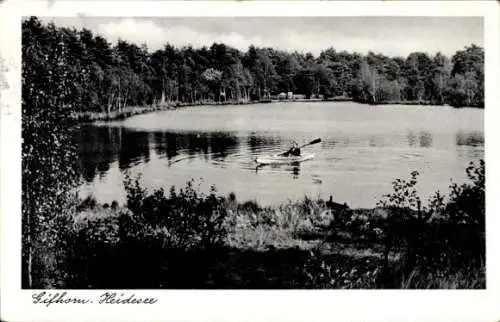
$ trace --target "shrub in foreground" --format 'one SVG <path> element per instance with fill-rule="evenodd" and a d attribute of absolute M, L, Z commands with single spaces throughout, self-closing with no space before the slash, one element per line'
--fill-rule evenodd
<path fill-rule="evenodd" d="M 210 254 L 222 246 L 226 239 L 227 231 L 225 199 L 217 196 L 213 187 L 207 195 L 198 192 L 190 180 L 183 189 L 176 190 L 173 186 L 168 195 L 161 188 L 149 194 L 139 185 L 139 179 L 132 180 L 127 176 L 125 183 L 127 194 L 127 207 L 121 210 L 99 207 L 92 210 L 99 212 L 108 212 L 107 216 L 90 215 L 80 219 L 69 233 L 67 265 L 69 287 L 101 288 L 146 287 L 156 287 L 178 283 L 196 283 L 206 278 L 207 268 Z M 93 204 L 88 200 L 84 200 L 83 205 Z M 195 265 L 193 261 L 193 253 L 197 253 Z"/>
<path fill-rule="evenodd" d="M 163 189 L 159 189 L 148 195 L 145 190 L 141 187 L 138 178 L 133 183 L 128 176 L 125 182 L 125 188 L 127 192 L 127 207 L 131 212 L 133 216 L 122 216 L 122 227 L 128 219 L 145 227 L 141 230 L 158 231 L 163 231 L 166 235 L 169 247 L 185 249 L 198 248 L 208 248 L 222 245 L 227 235 L 226 222 L 228 214 L 226 206 L 225 198 L 216 195 L 216 189 L 212 186 L 208 195 L 198 192 L 193 185 L 193 181 L 188 181 L 185 187 L 177 191 L 173 186 L 168 196 Z"/>
<path fill-rule="evenodd" d="M 421 275 L 457 274 L 464 271 L 474 270 L 478 271 L 484 266 L 485 246 L 485 162 L 481 159 L 478 164 L 471 163 L 466 172 L 470 182 L 459 185 L 452 183 L 447 198 L 438 191 L 429 201 L 428 206 L 422 207 L 420 198 L 415 187 L 417 182 L 417 172 L 413 172 L 410 181 L 396 179 L 393 183 L 394 193 L 385 196 L 380 205 L 391 210 L 391 215 L 385 220 L 379 221 L 373 224 L 373 228 L 378 228 L 385 247 L 385 271 L 389 265 L 387 257 L 391 251 L 401 251 L 403 255 L 403 263 L 402 274 L 407 276 L 417 269 Z"/>
<path fill-rule="evenodd" d="M 418 172 L 412 172 L 409 180 L 397 179 L 393 181 L 393 193 L 384 196 L 375 209 L 353 211 L 345 224 L 335 226 L 335 234 L 340 229 L 349 235 L 350 242 L 359 241 L 369 242 L 372 248 L 381 243 L 383 251 L 382 260 L 375 260 L 378 264 L 372 267 L 355 262 L 351 268 L 340 268 L 338 263 L 329 261 L 317 251 L 313 252 L 304 270 L 309 284 L 321 288 L 485 288 L 485 266 L 485 164 L 482 159 L 477 164 L 471 163 L 466 170 L 470 182 L 460 185 L 451 183 L 449 195 L 443 195 L 438 191 L 430 199 L 427 206 L 422 207 L 421 200 L 416 188 Z"/>

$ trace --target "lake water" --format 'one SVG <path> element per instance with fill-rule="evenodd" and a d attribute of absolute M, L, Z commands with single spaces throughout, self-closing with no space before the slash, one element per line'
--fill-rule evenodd
<path fill-rule="evenodd" d="M 353 103 L 297 103 L 194 107 L 142 115 L 115 122 L 83 126 L 77 134 L 79 145 L 79 165 L 84 182 L 80 190 L 82 196 L 93 194 L 99 202 L 125 201 L 125 194 L 122 181 L 126 170 L 133 175 L 141 174 L 141 182 L 149 189 L 164 187 L 167 191 L 172 186 L 181 187 L 190 179 L 195 179 L 205 192 L 212 183 L 222 193 L 234 192 L 238 200 L 256 200 L 260 203 L 268 205 L 310 196 L 332 197 L 336 202 L 345 202 L 352 207 L 373 207 L 383 194 L 391 191 L 391 182 L 396 178 L 408 178 L 411 171 L 416 170 L 420 172 L 418 188 L 424 199 L 437 190 L 448 191 L 449 181 L 462 182 L 466 180 L 465 169 L 469 162 L 484 158 L 483 110 L 466 108 L 407 106 L 370 106 Z M 257 168 L 253 160 L 257 157 L 286 150 L 293 140 L 303 144 L 320 137 L 323 142 L 302 149 L 302 153 L 314 153 L 316 157 L 297 166 L 266 166 Z"/>

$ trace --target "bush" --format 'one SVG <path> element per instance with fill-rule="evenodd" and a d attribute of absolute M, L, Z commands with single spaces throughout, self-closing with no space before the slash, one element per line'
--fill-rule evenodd
<path fill-rule="evenodd" d="M 188 181 L 184 189 L 177 190 L 172 186 L 168 197 L 161 188 L 148 195 L 140 185 L 138 177 L 133 183 L 128 175 L 125 181 L 125 188 L 127 192 L 127 206 L 136 220 L 143 225 L 143 230 L 164 231 L 169 242 L 168 247 L 185 249 L 202 248 L 209 248 L 222 245 L 226 237 L 226 221 L 228 213 L 225 198 L 216 196 L 216 189 L 212 186 L 208 195 L 201 194 L 193 187 L 193 181 Z"/>
<path fill-rule="evenodd" d="M 443 252 L 449 253 L 447 260 L 450 264 L 455 266 L 472 264 L 477 267 L 484 265 L 485 247 L 485 165 L 484 160 L 480 160 L 478 166 L 471 162 L 469 166 L 466 170 L 467 175 L 471 183 L 465 183 L 461 185 L 454 183 L 450 185 L 450 194 L 446 203 L 441 199 L 436 197 L 432 200 L 433 208 L 437 208 L 441 214 L 433 223 L 439 236 Z"/>
<path fill-rule="evenodd" d="M 176 285 L 180 283 L 182 287 L 192 285 L 201 285 L 206 278 L 211 254 L 215 254 L 227 239 L 228 222 L 225 198 L 216 196 L 216 189 L 212 187 L 207 195 L 199 192 L 190 180 L 182 190 L 172 187 L 168 196 L 161 188 L 150 193 L 140 186 L 139 178 L 132 180 L 127 174 L 124 185 L 127 192 L 127 208 L 105 208 L 98 206 L 93 209 L 86 207 L 74 220 L 73 227 L 69 227 L 66 257 L 67 286 L 71 288 L 111 288 L 158 287 L 162 285 Z M 90 197 L 82 204 L 89 205 Z M 196 256 L 196 265 L 191 264 Z"/>
<path fill-rule="evenodd" d="M 408 274 L 418 266 L 421 273 L 439 272 L 456 273 L 464 269 L 477 269 L 484 265 L 485 245 L 484 235 L 485 209 L 485 162 L 481 159 L 477 166 L 471 163 L 466 172 L 471 182 L 458 185 L 453 182 L 450 186 L 450 195 L 446 198 L 438 191 L 429 201 L 428 207 L 421 207 L 420 198 L 415 187 L 418 173 L 412 172 L 410 181 L 396 179 L 393 183 L 394 193 L 385 196 L 379 205 L 391 210 L 386 220 L 379 221 L 372 227 L 381 230 L 380 234 L 385 246 L 385 269 L 388 269 L 388 254 L 392 251 L 401 251 L 403 256 L 403 274 Z"/>

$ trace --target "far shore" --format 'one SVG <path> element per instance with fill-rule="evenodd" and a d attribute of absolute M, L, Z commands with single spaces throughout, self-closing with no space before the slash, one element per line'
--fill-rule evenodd
<path fill-rule="evenodd" d="M 90 123 L 108 121 L 122 120 L 133 116 L 161 111 L 175 110 L 181 108 L 199 106 L 213 106 L 236 105 L 247 105 L 279 103 L 290 103 L 299 102 L 310 103 L 333 102 L 352 102 L 367 105 L 408 105 L 431 106 L 450 106 L 447 104 L 440 104 L 428 101 L 392 101 L 372 103 L 356 101 L 351 98 L 341 96 L 326 99 L 318 98 L 312 98 L 308 99 L 304 98 L 284 99 L 266 99 L 247 101 L 236 101 L 234 100 L 221 102 L 209 101 L 192 102 L 188 103 L 182 102 L 172 102 L 160 104 L 155 104 L 144 106 L 128 106 L 121 109 L 121 111 L 113 111 L 109 113 L 105 112 L 76 112 L 71 115 L 71 118 L 78 123 Z"/>

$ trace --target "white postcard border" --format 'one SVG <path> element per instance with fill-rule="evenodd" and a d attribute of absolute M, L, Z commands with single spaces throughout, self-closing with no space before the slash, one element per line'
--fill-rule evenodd
<path fill-rule="evenodd" d="M 1 276 L 1 319 L 7 321 L 86 321 L 90 320 L 117 321 L 185 321 L 189 320 L 268 321 L 363 320 L 398 321 L 402 320 L 423 321 L 498 321 L 500 317 L 500 261 L 500 195 L 499 182 L 500 146 L 497 141 L 500 137 L 499 72 L 499 4 L 495 1 L 259 1 L 114 1 L 8 1 L 0 5 L 0 52 L 9 69 L 7 76 L 9 88 L 2 91 L 1 102 L 0 146 Z M 92 16 L 156 17 L 161 16 L 430 16 L 481 16 L 485 18 L 485 140 L 487 212 L 487 290 L 471 291 L 365 291 L 361 290 L 343 291 L 142 291 L 123 290 L 128 294 L 134 293 L 138 296 L 157 297 L 158 303 L 151 305 L 54 305 L 47 307 L 32 304 L 31 297 L 34 291 L 20 289 L 21 271 L 21 171 L 20 62 L 21 16 L 76 16 L 81 14 Z M 69 295 L 98 299 L 102 291 L 68 291 Z"/>

